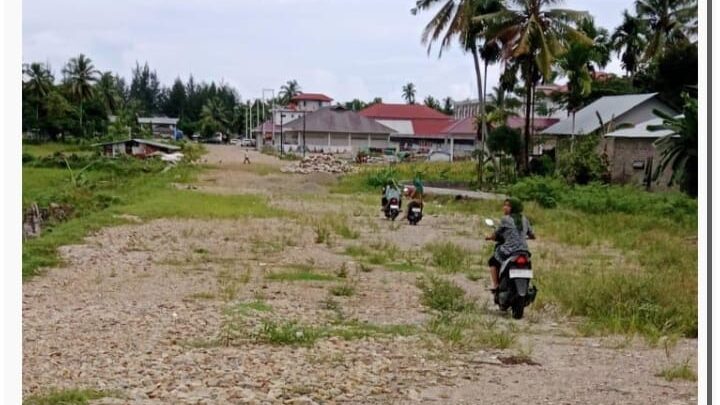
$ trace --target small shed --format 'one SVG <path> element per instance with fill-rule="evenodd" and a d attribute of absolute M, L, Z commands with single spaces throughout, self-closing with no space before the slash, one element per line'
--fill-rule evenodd
<path fill-rule="evenodd" d="M 178 152 L 182 149 L 177 146 L 149 140 L 133 138 L 125 140 L 103 143 L 94 146 L 102 147 L 102 151 L 105 156 L 114 157 L 124 155 L 129 155 L 141 158 L 145 158 L 155 153 L 159 152 L 168 154 Z"/>
<path fill-rule="evenodd" d="M 664 189 L 672 173 L 669 169 L 660 176 L 658 184 L 653 184 L 651 179 L 658 164 L 660 154 L 654 144 L 659 138 L 672 134 L 669 130 L 650 131 L 647 127 L 661 125 L 663 120 L 659 118 L 654 118 L 638 124 L 634 126 L 613 131 L 605 135 L 605 149 L 610 164 L 611 178 L 613 182 L 640 185 L 653 189 Z"/>
<path fill-rule="evenodd" d="M 149 127 L 153 135 L 159 137 L 174 139 L 178 138 L 177 124 L 179 120 L 178 118 L 164 117 L 138 117 L 138 123 L 142 126 Z"/>

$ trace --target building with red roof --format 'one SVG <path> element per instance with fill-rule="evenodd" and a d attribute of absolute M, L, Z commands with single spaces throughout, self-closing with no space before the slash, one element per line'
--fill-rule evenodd
<path fill-rule="evenodd" d="M 452 117 L 421 104 L 392 104 L 378 103 L 370 106 L 360 111 L 361 115 L 375 120 L 381 124 L 393 129 L 397 132 L 391 135 L 392 140 L 400 144 L 400 149 L 406 150 L 411 149 L 417 149 L 427 151 L 447 145 L 449 138 L 445 131 L 453 122 Z"/>
<path fill-rule="evenodd" d="M 315 111 L 321 108 L 330 106 L 333 99 L 323 94 L 319 93 L 299 93 L 299 94 L 291 98 L 290 106 L 295 106 L 298 110 L 303 111 Z"/>

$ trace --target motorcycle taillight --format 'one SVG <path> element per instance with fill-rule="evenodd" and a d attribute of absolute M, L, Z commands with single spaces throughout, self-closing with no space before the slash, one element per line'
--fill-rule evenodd
<path fill-rule="evenodd" d="M 395 204 L 397 203 L 397 199 L 396 198 L 392 198 L 391 201 L 391 203 Z"/>
<path fill-rule="evenodd" d="M 515 262 L 519 265 L 523 265 L 527 264 L 527 258 L 524 256 L 519 256 L 516 260 Z"/>

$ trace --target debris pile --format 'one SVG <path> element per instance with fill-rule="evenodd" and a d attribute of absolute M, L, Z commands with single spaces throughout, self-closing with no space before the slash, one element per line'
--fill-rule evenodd
<path fill-rule="evenodd" d="M 298 162 L 292 164 L 281 169 L 282 172 L 287 173 L 295 173 L 306 174 L 319 172 L 326 173 L 347 173 L 353 171 L 353 166 L 348 163 L 347 161 L 339 159 L 331 155 L 320 154 L 318 155 L 312 155 L 305 158 Z"/>

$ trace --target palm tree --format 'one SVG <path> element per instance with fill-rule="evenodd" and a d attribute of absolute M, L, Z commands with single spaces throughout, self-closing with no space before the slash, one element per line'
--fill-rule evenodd
<path fill-rule="evenodd" d="M 52 89 L 54 79 L 51 72 L 43 64 L 37 63 L 32 63 L 23 65 L 23 74 L 28 78 L 23 84 L 29 95 L 33 97 L 36 101 L 36 123 L 39 122 L 39 107 L 43 99 L 49 94 Z"/>
<path fill-rule="evenodd" d="M 459 41 L 462 47 L 472 55 L 474 64 L 477 83 L 478 99 L 480 107 L 481 124 L 478 128 L 478 139 L 482 144 L 487 136 L 485 113 L 485 96 L 480 63 L 479 45 L 482 35 L 487 27 L 487 22 L 474 20 L 474 16 L 495 12 L 501 9 L 501 2 L 497 0 L 417 0 L 415 8 L 410 11 L 415 15 L 420 11 L 429 9 L 439 3 L 445 2 L 426 26 L 422 36 L 422 42 L 428 45 L 428 53 L 430 52 L 433 42 L 440 40 L 439 56 L 442 56 L 442 51 L 450 46 L 456 37 Z"/>
<path fill-rule="evenodd" d="M 647 31 L 646 26 L 643 20 L 630 14 L 626 9 L 623 13 L 623 22 L 615 30 L 612 35 L 611 42 L 612 49 L 616 51 L 621 60 L 623 68 L 631 78 L 633 77 L 639 66 L 643 51 L 647 43 L 646 37 Z"/>
<path fill-rule="evenodd" d="M 408 104 L 415 104 L 416 87 L 415 86 L 412 82 L 410 82 L 403 86 L 402 91 L 402 96 Z"/>
<path fill-rule="evenodd" d="M 524 146 L 521 156 L 521 170 L 524 175 L 528 172 L 531 119 L 531 112 L 535 87 L 541 78 L 551 77 L 553 63 L 565 50 L 568 43 L 575 42 L 589 44 L 593 43 L 587 36 L 572 26 L 587 17 L 588 13 L 565 9 L 548 9 L 549 6 L 556 4 L 559 0 L 508 0 L 513 7 L 504 7 L 500 11 L 475 17 L 474 21 L 481 21 L 489 23 L 484 36 L 489 40 L 499 40 L 503 45 L 504 60 L 519 63 L 521 74 L 525 82 L 525 119 Z"/>
<path fill-rule="evenodd" d="M 663 119 L 663 124 L 658 126 L 647 126 L 650 131 L 669 129 L 670 133 L 655 141 L 656 148 L 660 151 L 660 161 L 654 174 L 654 181 L 658 179 L 668 166 L 672 168 L 672 175 L 670 181 L 670 185 L 675 182 L 679 183 L 681 189 L 693 197 L 697 196 L 698 180 L 698 101 L 684 93 L 683 98 L 685 103 L 682 116 L 676 117 L 654 109 L 654 114 Z"/>
<path fill-rule="evenodd" d="M 228 132 L 227 129 L 230 124 L 228 112 L 225 106 L 218 97 L 214 97 L 207 100 L 207 101 L 203 106 L 201 112 L 201 123 L 202 131 L 205 136 L 211 136 L 218 132 Z"/>
<path fill-rule="evenodd" d="M 488 95 L 487 112 L 487 121 L 495 127 L 505 125 L 509 117 L 513 117 L 518 115 L 516 111 L 522 104 L 520 100 L 507 93 L 502 87 L 493 87 L 493 94 Z"/>
<path fill-rule="evenodd" d="M 117 86 L 115 80 L 115 78 L 111 72 L 103 72 L 95 86 L 98 96 L 105 107 L 110 114 L 115 114 L 119 103 L 119 97 L 117 93 Z"/>
<path fill-rule="evenodd" d="M 279 96 L 282 104 L 286 104 L 290 103 L 291 99 L 300 93 L 301 89 L 297 81 L 298 80 L 291 80 L 286 82 L 286 84 L 282 85 L 280 89 Z"/>
<path fill-rule="evenodd" d="M 428 95 L 424 100 L 424 104 L 428 107 L 429 107 L 438 111 L 442 111 L 442 107 L 440 104 L 440 102 L 431 95 Z"/>
<path fill-rule="evenodd" d="M 590 71 L 594 71 L 596 67 L 600 70 L 604 69 L 610 62 L 612 49 L 609 32 L 604 28 L 596 26 L 593 17 L 587 17 L 582 19 L 578 25 L 578 29 L 588 37 L 592 42 L 590 56 L 588 64 L 588 68 Z"/>
<path fill-rule="evenodd" d="M 590 94 L 592 81 L 590 63 L 593 57 L 593 48 L 579 43 L 572 43 L 565 53 L 558 58 L 557 64 L 562 74 L 568 78 L 568 92 L 561 96 L 561 101 L 572 116 L 572 126 L 571 149 L 573 148 L 575 139 L 575 114 L 578 109 L 583 106 L 586 97 Z"/>
<path fill-rule="evenodd" d="M 690 35 L 694 34 L 697 28 L 697 2 L 693 0 L 636 0 L 636 10 L 638 17 L 650 27 L 652 32 L 643 59 L 650 59 L 663 54 L 667 43 L 687 40 Z"/>
<path fill-rule="evenodd" d="M 80 54 L 77 58 L 71 58 L 63 70 L 63 73 L 66 77 L 66 81 L 69 85 L 71 94 L 78 99 L 80 106 L 80 113 L 79 117 L 81 130 L 83 130 L 83 101 L 89 99 L 94 94 L 92 83 L 98 82 L 97 76 L 98 72 L 93 65 L 91 59 L 87 58 L 84 54 Z"/>
<path fill-rule="evenodd" d="M 443 103 L 442 112 L 448 115 L 453 115 L 454 111 L 454 107 L 452 98 L 451 97 L 447 97 L 443 99 Z"/>

